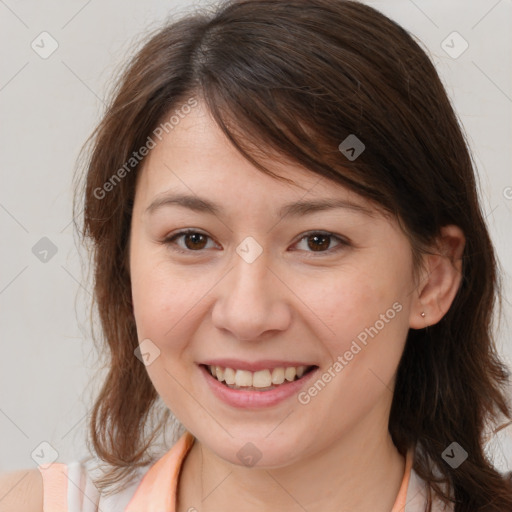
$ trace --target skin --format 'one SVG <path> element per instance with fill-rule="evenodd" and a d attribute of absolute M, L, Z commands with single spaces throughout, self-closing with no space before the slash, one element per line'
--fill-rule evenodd
<path fill-rule="evenodd" d="M 158 143 L 146 159 L 138 178 L 131 229 L 130 264 L 134 310 L 139 340 L 150 339 L 161 353 L 146 369 L 160 397 L 196 439 L 184 463 L 178 486 L 178 512 L 185 512 L 192 507 L 201 512 L 224 510 L 259 511 L 391 511 L 404 473 L 404 460 L 393 444 L 387 428 L 395 375 L 409 328 L 421 328 L 437 322 L 446 313 L 458 289 L 464 236 L 456 226 L 445 226 L 438 241 L 441 255 L 425 256 L 424 266 L 415 277 L 410 243 L 394 219 L 385 216 L 368 201 L 345 188 L 292 163 L 266 162 L 274 172 L 293 180 L 296 184 L 283 183 L 257 170 L 232 147 L 201 103 Z M 326 371 L 364 329 L 370 327 L 397 302 L 402 308 L 310 403 L 302 405 L 295 396 L 269 408 L 243 410 L 226 405 L 212 394 L 196 364 L 214 357 L 231 357 L 247 360 L 275 359 L 308 361 Z M 278 216 L 278 209 L 286 203 L 327 198 L 342 199 L 368 209 L 369 213 L 347 208 L 319 211 L 301 216 Z M 219 216 L 171 204 L 148 211 L 149 205 L 171 192 L 189 193 L 218 203 L 224 210 Z M 248 235 L 254 238 L 264 251 L 253 263 L 246 263 L 235 250 Z M 245 467 L 236 456 L 239 449 L 251 441 L 263 455 L 254 467 Z M 190 227 L 208 236 L 199 243 L 183 237 L 167 243 L 171 234 Z M 335 234 L 319 249 L 311 235 L 319 231 Z M 335 235 L 350 242 L 341 245 Z"/>

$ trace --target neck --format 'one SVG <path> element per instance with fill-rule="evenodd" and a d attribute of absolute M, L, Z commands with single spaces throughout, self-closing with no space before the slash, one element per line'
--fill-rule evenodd
<path fill-rule="evenodd" d="M 242 510 L 246 512 L 257 512 L 281 510 L 288 512 L 324 512 L 328 510 L 338 510 L 388 512 L 392 509 L 402 481 L 405 467 L 405 460 L 397 451 L 386 428 L 379 431 L 376 427 L 386 424 L 370 416 L 364 421 L 323 450 L 308 454 L 306 450 L 300 452 L 306 455 L 286 466 L 264 469 L 234 465 L 222 459 L 196 439 L 184 462 L 178 485 L 178 503 L 177 512 L 186 512 L 192 510 L 199 512 L 211 512 L 221 510 Z"/>

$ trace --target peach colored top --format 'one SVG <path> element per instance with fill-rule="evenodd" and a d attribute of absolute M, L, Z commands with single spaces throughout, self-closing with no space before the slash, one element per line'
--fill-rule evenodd
<path fill-rule="evenodd" d="M 176 512 L 177 488 L 179 474 L 184 460 L 195 440 L 194 436 L 187 430 L 169 451 L 145 471 L 136 484 L 123 491 L 114 499 L 102 497 L 79 463 L 68 464 L 54 463 L 46 469 L 39 468 L 43 478 L 44 494 L 44 512 Z M 413 457 L 413 450 L 409 450 L 406 456 L 404 477 L 391 512 L 415 512 L 423 509 L 425 502 L 420 480 L 412 469 Z M 444 510 L 435 507 L 433 511 Z"/>

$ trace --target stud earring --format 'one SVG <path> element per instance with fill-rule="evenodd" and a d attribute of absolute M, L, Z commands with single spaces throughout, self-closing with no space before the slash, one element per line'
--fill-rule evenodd
<path fill-rule="evenodd" d="M 421 315 L 424 319 L 426 315 L 425 316 L 425 312 L 421 312 Z"/>

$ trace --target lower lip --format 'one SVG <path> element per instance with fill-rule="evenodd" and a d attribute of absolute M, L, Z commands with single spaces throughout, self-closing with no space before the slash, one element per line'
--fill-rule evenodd
<path fill-rule="evenodd" d="M 314 376 L 319 368 L 315 368 L 298 380 L 284 383 L 271 390 L 265 391 L 245 391 L 230 388 L 213 377 L 209 371 L 205 366 L 201 365 L 199 367 L 203 374 L 214 395 L 224 402 L 234 407 L 247 409 L 256 408 L 269 407 L 277 404 L 298 393 L 303 386 Z"/>

